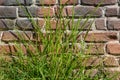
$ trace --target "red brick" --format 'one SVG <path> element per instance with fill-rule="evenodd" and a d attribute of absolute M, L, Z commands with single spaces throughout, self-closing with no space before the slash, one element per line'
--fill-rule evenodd
<path fill-rule="evenodd" d="M 99 5 L 99 4 L 102 5 L 111 5 L 117 3 L 117 0 L 82 0 L 82 2 L 81 0 L 82 4 L 95 5 Z M 100 3 L 101 3 L 102 4 L 100 4 Z"/>
<path fill-rule="evenodd" d="M 106 30 L 106 26 L 105 25 L 106 22 L 104 18 L 99 18 L 95 20 L 95 26 L 97 30 Z"/>
<path fill-rule="evenodd" d="M 109 30 L 120 30 L 120 19 L 112 19 L 110 18 L 109 20 L 109 17 L 107 23 L 109 24 L 107 26 Z"/>
<path fill-rule="evenodd" d="M 107 17 L 111 17 L 119 15 L 118 14 L 118 8 L 116 7 L 107 7 L 106 10 L 105 14 Z"/>
<path fill-rule="evenodd" d="M 36 3 L 39 5 L 51 5 L 56 4 L 56 0 L 36 0 Z"/>
<path fill-rule="evenodd" d="M 13 41 L 26 40 L 32 40 L 33 36 L 32 32 L 27 31 L 29 32 L 25 31 L 27 32 L 15 32 L 9 31 L 5 31 L 2 33 L 2 36 L 1 40 L 6 42 L 7 41 Z"/>
<path fill-rule="evenodd" d="M 12 44 L 8 45 L 10 44 L 2 44 L 4 45 L 0 45 L 0 53 L 5 53 L 6 54 L 10 53 L 13 54 L 21 49 L 23 52 L 24 53 L 26 53 L 25 48 L 25 47 L 21 45 L 17 46 L 19 45 L 16 46 Z"/>
<path fill-rule="evenodd" d="M 118 40 L 117 33 L 118 32 L 106 32 L 102 31 L 104 32 L 89 32 L 86 37 L 85 40 L 87 42 L 101 42 L 114 41 Z M 81 40 L 81 35 L 83 38 L 84 40 L 84 38 L 86 34 L 87 33 L 83 33 L 81 34 L 77 37 L 78 41 Z"/>
<path fill-rule="evenodd" d="M 78 0 L 60 0 L 60 4 L 72 4 L 70 5 L 78 4 Z"/>
<path fill-rule="evenodd" d="M 34 45 L 28 44 L 30 45 L 16 44 L 4 44 L 0 45 L 0 53 L 3 54 L 9 55 L 7 54 L 18 55 L 14 53 L 18 52 L 22 52 L 23 54 L 27 54 L 29 49 L 29 52 L 30 50 L 29 54 L 30 52 L 35 54 L 37 50 L 42 51 L 43 51 L 43 47 L 44 46 L 40 45 L 37 47 Z"/>
<path fill-rule="evenodd" d="M 51 17 L 55 16 L 54 9 L 53 7 L 39 7 L 37 10 L 37 16 L 40 17 Z"/>
<path fill-rule="evenodd" d="M 119 65 L 119 64 L 115 57 L 111 56 L 106 56 L 104 59 L 104 65 L 107 67 L 118 67 Z"/>
<path fill-rule="evenodd" d="M 80 17 L 80 16 L 87 17 L 87 16 L 94 17 L 101 17 L 102 15 L 102 9 L 100 8 L 98 8 L 90 6 L 89 7 L 87 6 L 75 6 L 74 8 L 72 7 L 66 7 L 66 14 L 71 17 L 71 16 Z"/>
<path fill-rule="evenodd" d="M 106 52 L 104 50 L 105 44 L 101 43 L 95 43 L 91 44 L 87 44 L 87 49 L 86 47 L 85 54 L 87 54 L 98 55 L 102 55 Z"/>
<path fill-rule="evenodd" d="M 108 44 L 107 45 L 107 53 L 114 55 L 120 55 L 120 44 L 118 43 L 110 43 Z"/>
<path fill-rule="evenodd" d="M 46 20 L 44 19 L 39 19 L 38 21 L 38 25 L 41 27 L 43 27 L 44 25 L 45 29 L 54 29 L 52 30 L 59 29 L 65 29 L 65 27 L 63 25 L 63 21 L 65 22 L 65 25 L 66 23 L 66 19 L 65 21 L 63 20 L 55 19 Z"/>

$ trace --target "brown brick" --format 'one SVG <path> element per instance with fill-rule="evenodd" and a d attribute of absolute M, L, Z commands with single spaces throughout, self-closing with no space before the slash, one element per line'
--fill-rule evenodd
<path fill-rule="evenodd" d="M 14 29 L 15 25 L 15 21 L 14 20 L 6 19 L 0 19 L 0 30 L 5 30 Z"/>
<path fill-rule="evenodd" d="M 117 34 L 116 32 L 106 32 L 102 31 L 104 32 L 89 32 L 88 34 L 84 33 L 79 35 L 77 39 L 79 40 L 77 41 L 81 40 L 81 36 L 82 36 L 84 40 L 85 35 L 87 36 L 86 37 L 85 40 L 87 42 L 103 42 L 112 41 L 116 41 L 118 39 Z"/>
<path fill-rule="evenodd" d="M 92 17 L 101 17 L 102 15 L 102 9 L 100 8 L 98 8 L 90 6 L 89 7 L 87 6 L 75 6 L 74 8 L 72 7 L 66 7 L 66 14 L 69 16 L 73 16 L 78 17 L 82 16 L 85 17 L 89 16 Z M 97 10 L 96 11 L 96 9 L 97 9 Z"/>
<path fill-rule="evenodd" d="M 108 76 L 108 79 L 116 80 L 120 80 L 120 69 L 118 68 L 105 68 L 104 70 L 104 74 L 105 74 L 107 78 Z"/>
<path fill-rule="evenodd" d="M 119 65 L 119 64 L 115 57 L 111 56 L 106 56 L 104 59 L 104 65 L 107 67 L 118 67 Z"/>
<path fill-rule="evenodd" d="M 37 50 L 42 51 L 43 51 L 43 46 L 41 45 L 40 44 L 37 48 L 36 45 L 26 44 L 28 45 L 18 44 L 1 44 L 0 47 L 0 53 L 2 54 L 9 55 L 7 54 L 18 55 L 14 53 L 19 52 L 21 52 L 22 50 L 23 54 L 27 54 L 28 50 L 29 51 L 33 53 L 36 53 Z"/>
<path fill-rule="evenodd" d="M 51 17 L 55 16 L 54 9 L 53 7 L 39 7 L 37 10 L 37 16 L 40 17 Z"/>
<path fill-rule="evenodd" d="M 87 44 L 87 49 L 86 47 L 85 54 L 87 54 L 98 55 L 102 55 L 106 52 L 104 50 L 105 44 L 101 43 L 95 43 L 91 44 Z"/>
<path fill-rule="evenodd" d="M 104 18 L 99 18 L 95 20 L 95 26 L 97 30 L 106 30 L 106 26 L 105 25 L 106 22 Z"/>
<path fill-rule="evenodd" d="M 36 0 L 36 4 L 41 5 L 51 5 L 56 4 L 56 0 Z"/>
<path fill-rule="evenodd" d="M 102 5 L 111 5 L 117 3 L 117 0 L 82 0 L 82 2 L 81 0 L 82 4 L 95 5 L 99 5 L 99 4 Z M 102 4 L 100 4 L 100 3 L 101 3 Z"/>
<path fill-rule="evenodd" d="M 85 71 L 85 75 L 90 76 L 92 78 L 100 72 L 96 69 L 89 69 Z"/>
<path fill-rule="evenodd" d="M 107 23 L 109 24 L 107 26 L 109 30 L 120 30 L 120 19 L 109 19 L 109 17 Z"/>
<path fill-rule="evenodd" d="M 102 64 L 103 60 L 102 62 L 102 58 L 98 58 L 98 57 L 93 56 L 91 57 L 85 58 L 83 62 L 83 65 L 87 67 L 91 66 L 92 68 L 93 66 L 96 67 Z"/>
<path fill-rule="evenodd" d="M 26 40 L 32 40 L 33 36 L 32 32 L 28 31 L 24 32 L 17 32 L 9 31 L 5 31 L 2 33 L 2 37 L 1 40 L 6 42 L 9 41 L 13 41 Z"/>
<path fill-rule="evenodd" d="M 24 46 L 20 45 L 14 46 L 16 45 L 10 44 L 4 44 L 0 45 L 0 53 L 5 53 L 6 54 L 11 53 L 12 54 L 16 52 L 18 50 L 22 49 L 23 52 L 26 53 L 25 48 Z"/>
<path fill-rule="evenodd" d="M 110 43 L 108 44 L 107 45 L 107 53 L 115 55 L 120 55 L 120 44 L 118 43 Z"/>
<path fill-rule="evenodd" d="M 73 5 L 78 4 L 78 0 L 60 0 L 60 4 L 69 4 Z"/>
<path fill-rule="evenodd" d="M 16 8 L 14 7 L 0 7 L 0 18 L 16 18 L 17 17 Z"/>
<path fill-rule="evenodd" d="M 111 17 L 119 15 L 118 14 L 118 8 L 116 7 L 107 7 L 106 10 L 105 14 L 107 17 Z"/>

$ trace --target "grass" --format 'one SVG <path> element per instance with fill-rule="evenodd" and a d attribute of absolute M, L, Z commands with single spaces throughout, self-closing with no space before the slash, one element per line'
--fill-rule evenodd
<path fill-rule="evenodd" d="M 90 17 L 91 16 L 88 17 L 84 23 L 79 31 L 78 30 L 79 23 L 84 19 L 82 17 L 78 19 L 78 22 L 74 24 L 73 22 L 75 18 L 74 19 L 74 15 L 70 20 L 64 18 L 62 15 L 62 11 L 64 7 L 63 5 L 60 9 L 59 15 L 59 19 L 54 19 L 58 22 L 60 22 L 60 25 L 56 25 L 60 27 L 56 27 L 59 29 L 54 30 L 50 30 L 51 26 L 50 22 L 50 18 L 48 17 L 45 18 L 46 22 L 45 28 L 46 27 L 48 28 L 46 33 L 43 33 L 39 27 L 32 18 L 31 14 L 25 11 L 27 13 L 25 14 L 29 16 L 28 18 L 34 26 L 34 32 L 33 30 L 35 37 L 36 37 L 34 41 L 28 40 L 30 41 L 24 41 L 26 40 L 22 39 L 22 36 L 19 36 L 21 40 L 17 41 L 18 42 L 13 42 L 15 45 L 17 49 L 17 52 L 13 53 L 16 55 L 10 55 L 11 57 L 12 58 L 8 61 L 3 60 L 5 59 L 1 59 L 0 72 L 0 80 L 114 80 L 111 78 L 107 77 L 107 74 L 103 71 L 103 67 L 105 67 L 101 64 L 95 66 L 89 67 L 88 67 L 84 64 L 83 64 L 85 60 L 92 56 L 88 55 L 85 55 L 85 44 L 86 44 L 84 40 L 86 37 L 86 36 L 82 39 L 78 42 L 76 39 L 79 33 L 82 32 L 85 25 L 88 21 Z M 72 26 L 71 33 L 67 35 L 67 31 L 66 29 L 62 29 L 60 28 L 64 25 L 65 28 L 67 28 L 70 22 L 71 20 L 73 24 Z M 27 54 L 24 54 L 23 50 L 21 48 L 21 43 L 26 48 Z M 80 49 L 74 45 L 76 45 L 76 43 L 79 43 L 80 47 L 81 45 Z M 96 74 L 94 76 L 94 70 L 98 70 Z M 86 33 L 86 35 L 88 34 L 89 30 L 87 30 Z M 23 6 L 19 5 L 23 8 L 25 7 Z M 89 29 L 92 25 L 92 22 L 90 26 Z M 40 49 L 41 47 L 42 44 L 42 49 Z M 19 31 L 17 31 L 18 33 L 19 35 Z"/>

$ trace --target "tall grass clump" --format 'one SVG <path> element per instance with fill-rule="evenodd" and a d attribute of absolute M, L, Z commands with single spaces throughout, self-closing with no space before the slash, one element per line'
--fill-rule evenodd
<path fill-rule="evenodd" d="M 64 5 L 60 5 L 59 8 L 58 14 L 52 19 L 57 22 L 56 27 L 56 29 L 52 30 L 51 27 L 52 27 L 51 22 L 50 24 L 51 18 L 48 16 L 44 18 L 44 19 L 46 23 L 45 26 L 45 30 L 41 29 L 36 23 L 30 13 L 24 9 L 25 7 L 21 5 L 20 5 L 23 9 L 28 17 L 28 18 L 34 27 L 33 32 L 34 36 L 34 40 L 27 40 L 27 41 L 22 38 L 24 36 L 20 36 L 19 30 L 16 30 L 18 35 L 19 35 L 20 40 L 18 41 L 13 42 L 17 49 L 17 51 L 13 54 L 15 55 L 10 54 L 11 58 L 10 61 L 6 61 L 3 59 L 1 59 L 0 78 L 2 80 L 112 80 L 112 77 L 111 79 L 107 77 L 103 70 L 103 65 L 99 65 L 92 67 L 86 67 L 85 63 L 83 62 L 86 60 L 91 56 L 89 55 L 85 55 L 85 48 L 86 44 L 84 40 L 86 37 L 86 36 L 82 38 L 81 39 L 78 43 L 77 39 L 78 35 L 83 32 L 85 24 L 87 24 L 87 23 L 90 18 L 92 14 L 88 17 L 87 16 L 84 22 L 81 26 L 81 29 L 78 29 L 78 27 L 83 19 L 85 18 L 83 17 L 79 17 L 77 22 L 75 24 L 74 21 L 75 17 L 73 11 L 73 16 L 71 16 L 71 19 L 67 19 L 70 17 L 65 17 L 61 14 L 63 14 Z M 92 22 L 87 31 L 85 31 L 86 35 L 87 35 L 92 25 Z M 72 28 L 69 32 L 68 28 L 70 23 L 72 23 Z M 25 53 L 21 47 L 22 44 L 26 50 L 26 55 Z M 94 74 L 96 70 L 97 70 L 97 72 L 94 76 Z M 95 8 L 97 9 L 99 6 Z M 77 47 L 75 46 L 80 45 Z M 74 11 L 74 6 L 73 9 Z"/>

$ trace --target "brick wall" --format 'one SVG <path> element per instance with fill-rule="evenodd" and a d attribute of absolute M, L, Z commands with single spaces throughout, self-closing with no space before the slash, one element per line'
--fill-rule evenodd
<path fill-rule="evenodd" d="M 46 25 L 44 18 L 48 16 L 52 19 L 50 21 L 51 27 L 51 29 L 54 30 L 56 29 L 56 21 L 52 18 L 55 18 L 58 10 L 59 10 L 59 5 L 61 4 L 65 6 L 63 10 L 64 10 L 62 14 L 64 17 L 68 17 L 71 18 L 72 14 L 73 11 L 75 19 L 74 22 L 76 22 L 80 16 L 81 17 L 87 18 L 90 14 L 100 2 L 100 0 L 54 0 L 18 0 L 19 1 L 19 5 L 16 1 L 16 0 L 0 0 L 0 53 L 3 53 L 3 48 L 7 53 L 11 52 L 15 52 L 14 44 L 11 42 L 19 40 L 19 38 L 16 33 L 18 33 L 13 29 L 19 29 L 20 33 L 26 41 L 27 40 L 34 40 L 34 35 L 32 31 L 33 31 L 34 27 L 30 21 L 27 17 L 28 17 L 25 12 L 25 10 L 28 10 L 32 15 L 37 25 L 41 28 L 45 27 L 45 23 Z M 90 52 L 89 50 L 89 54 L 93 55 L 93 58 L 88 60 L 88 65 L 92 65 L 89 63 L 93 63 L 93 65 L 99 62 L 99 60 L 105 58 L 106 58 L 104 62 L 103 63 L 107 68 L 109 70 L 115 70 L 120 71 L 120 42 L 119 44 L 120 36 L 120 31 L 119 33 L 120 27 L 120 18 L 119 20 L 120 14 L 120 8 L 119 10 L 120 1 L 118 0 L 103 0 L 103 1 L 100 6 L 92 15 L 90 20 L 89 20 L 85 26 L 84 30 L 87 30 L 91 22 L 92 24 L 92 20 L 94 20 L 93 24 L 88 35 L 85 40 L 87 45 L 88 46 L 92 46 Z M 71 30 L 72 25 L 69 25 L 68 30 Z M 22 5 L 26 7 L 23 9 L 19 6 Z M 25 46 L 21 45 L 22 49 L 25 51 L 24 47 Z M 100 59 L 95 57 L 98 55 L 100 56 Z M 81 24 L 84 23 L 84 20 L 82 20 Z M 78 32 L 81 26 L 79 25 L 78 30 Z M 92 60 L 96 60 L 94 64 Z M 73 9 L 73 5 L 75 5 L 74 7 L 74 11 Z M 25 30 L 25 33 L 22 31 Z M 79 39 L 80 39 L 79 35 L 78 38 Z M 44 7 L 41 6 L 44 5 Z M 95 17 L 95 21 L 94 19 Z"/>

